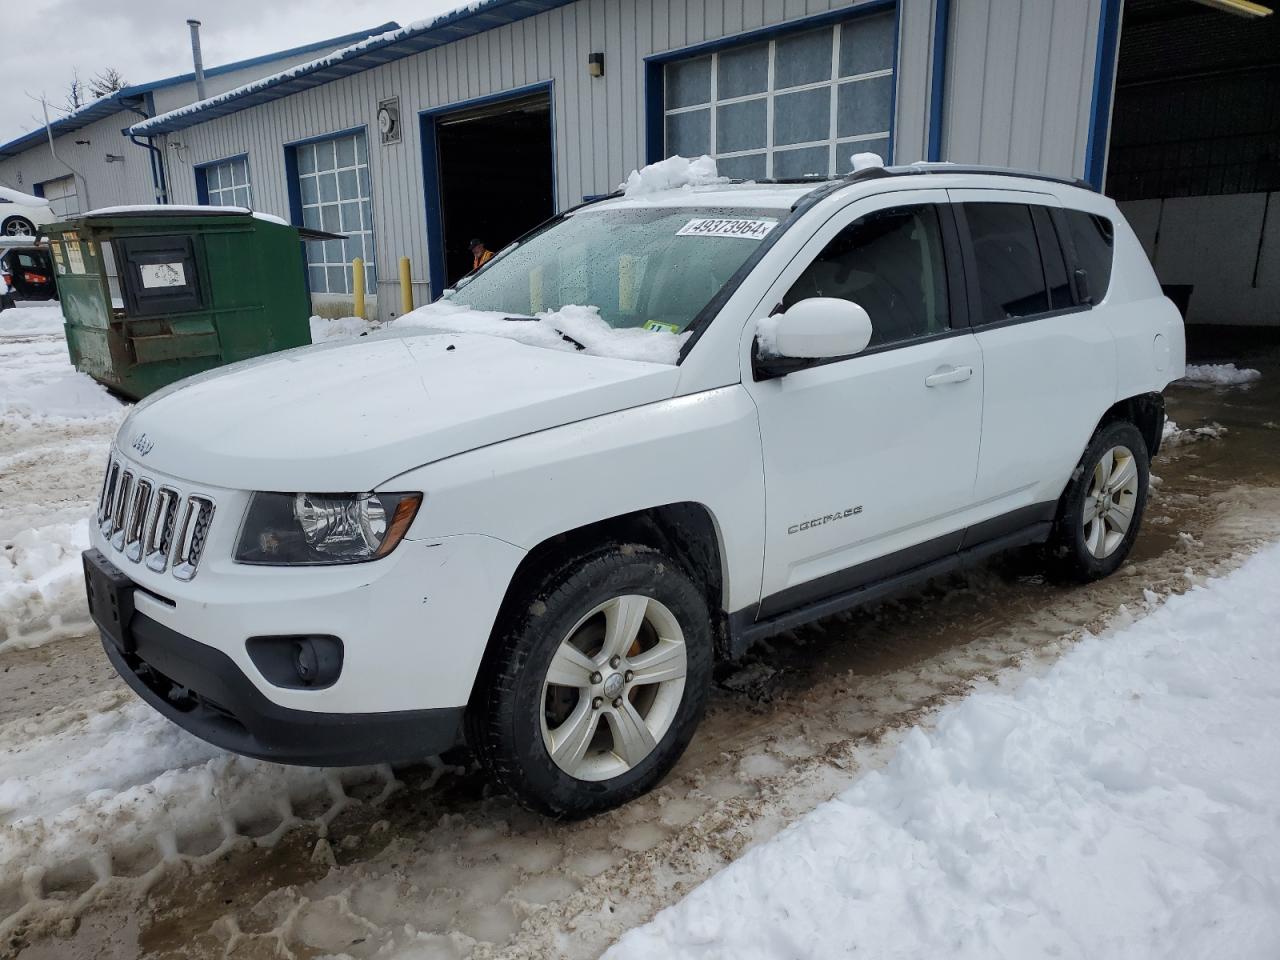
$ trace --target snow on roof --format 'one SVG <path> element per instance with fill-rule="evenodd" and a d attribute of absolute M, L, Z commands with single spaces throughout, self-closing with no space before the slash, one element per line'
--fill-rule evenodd
<path fill-rule="evenodd" d="M 140 102 L 145 95 L 155 90 L 194 81 L 194 73 L 184 73 L 141 84 L 131 85 L 88 103 L 52 121 L 51 126 L 55 135 L 60 135 L 78 130 L 91 123 L 127 109 L 126 101 Z M 393 20 L 375 27 L 302 45 L 292 48 L 205 69 L 205 77 L 215 77 L 273 61 L 295 56 L 372 35 L 383 35 L 399 26 Z M 41 127 L 0 146 L 0 157 L 16 155 L 46 137 L 45 129 Z"/>
<path fill-rule="evenodd" d="M 248 83 L 229 91 L 134 124 L 128 131 L 133 134 L 150 136 L 186 128 L 202 120 L 224 115 L 279 98 L 404 57 L 430 49 L 565 5 L 572 0 L 474 0 L 466 6 L 367 38 L 308 62 Z"/>
<path fill-rule="evenodd" d="M 99 208 L 80 215 L 85 217 L 139 214 L 167 214 L 192 213 L 228 215 L 232 214 L 245 215 L 252 212 L 249 208 L 232 206 L 189 205 L 174 204 L 139 204 L 135 205 L 119 205 Z"/>

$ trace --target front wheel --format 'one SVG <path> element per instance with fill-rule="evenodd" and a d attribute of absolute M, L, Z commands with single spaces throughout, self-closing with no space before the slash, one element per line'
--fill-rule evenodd
<path fill-rule="evenodd" d="M 615 807 L 647 791 L 667 773 L 686 748 L 704 711 L 713 663 L 710 616 L 702 591 L 674 561 L 654 549 L 633 543 L 605 547 L 567 566 L 518 601 L 494 637 L 495 647 L 486 659 L 468 715 L 468 741 L 492 776 L 529 807 L 555 817 L 585 817 Z"/>
<path fill-rule="evenodd" d="M 1120 567 L 1130 551 L 1139 529 L 1149 489 L 1149 458 L 1145 441 L 1136 427 L 1128 422 L 1115 422 L 1104 427 L 1095 434 L 1062 496 L 1049 545 L 1050 560 L 1055 571 L 1067 579 L 1085 582 L 1105 577 Z"/>
<path fill-rule="evenodd" d="M 0 231 L 5 235 L 12 237 L 31 237 L 35 235 L 35 225 L 28 219 L 21 216 L 13 216 L 3 221 Z"/>

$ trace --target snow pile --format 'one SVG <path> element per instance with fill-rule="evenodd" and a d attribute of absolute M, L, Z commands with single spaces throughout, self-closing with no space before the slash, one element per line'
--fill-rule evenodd
<path fill-rule="evenodd" d="M 0 342 L 6 338 L 45 336 L 62 336 L 64 332 L 64 319 L 57 300 L 33 306 L 22 306 L 0 312 Z"/>
<path fill-rule="evenodd" d="M 880 155 L 872 152 L 862 152 L 853 154 L 850 160 L 853 172 L 860 172 L 864 170 L 884 167 L 884 160 Z"/>
<path fill-rule="evenodd" d="M 597 356 L 657 363 L 676 364 L 681 347 L 690 335 L 633 328 L 613 328 L 599 316 L 598 307 L 569 305 L 557 311 L 544 312 L 529 320 L 510 320 L 500 313 L 474 311 L 466 307 L 441 300 L 402 316 L 392 323 L 398 329 L 419 329 L 440 332 L 479 334 L 510 339 L 533 346 L 575 352 L 579 349 L 568 337 L 583 345 L 585 354 Z"/>
<path fill-rule="evenodd" d="M 328 318 L 312 315 L 309 320 L 312 344 L 360 337 L 380 329 L 381 324 L 376 321 L 354 317 Z"/>
<path fill-rule="evenodd" d="M 728 178 L 718 176 L 715 158 L 705 155 L 695 159 L 674 156 L 632 171 L 625 182 L 619 185 L 627 197 L 636 197 L 668 190 L 728 182 Z"/>
<path fill-rule="evenodd" d="M 81 554 L 90 544 L 87 519 L 73 524 L 56 524 L 24 531 L 0 543 L 0 649 L 37 646 L 49 640 L 88 633 L 92 626 L 85 600 Z"/>
<path fill-rule="evenodd" d="M 1227 433 L 1227 429 L 1215 421 L 1196 428 L 1183 428 L 1170 418 L 1166 417 L 1162 431 L 1162 445 L 1169 445 L 1202 439 L 1220 439 Z"/>
<path fill-rule="evenodd" d="M 1248 368 L 1237 368 L 1234 363 L 1221 364 L 1187 365 L 1183 380 L 1194 384 L 1206 384 L 1222 386 L 1247 384 L 1260 379 L 1261 375 L 1259 370 Z"/>
<path fill-rule="evenodd" d="M 1164 606 L 1104 637 L 1087 637 L 1045 675 L 1016 689 L 979 692 L 942 712 L 932 733 L 913 729 L 886 769 L 863 776 L 849 790 L 733 864 L 648 924 L 622 937 L 609 958 L 867 957 L 1262 958 L 1280 957 L 1280 836 L 1274 807 L 1280 788 L 1280 655 L 1274 624 L 1280 619 L 1280 546 L 1272 545 L 1229 577 L 1169 599 Z"/>

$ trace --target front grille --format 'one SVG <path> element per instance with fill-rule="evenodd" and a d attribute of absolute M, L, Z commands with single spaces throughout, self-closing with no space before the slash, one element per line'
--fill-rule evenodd
<path fill-rule="evenodd" d="M 154 572 L 161 573 L 168 569 L 180 580 L 191 580 L 196 574 L 207 540 L 215 509 L 213 498 L 200 493 L 184 493 L 162 481 L 139 474 L 114 456 L 109 462 L 99 497 L 97 519 L 101 532 L 114 550 L 132 563 L 144 562 Z"/>

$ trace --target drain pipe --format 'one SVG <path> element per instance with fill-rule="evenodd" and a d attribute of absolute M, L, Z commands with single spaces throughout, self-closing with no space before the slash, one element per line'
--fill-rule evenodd
<path fill-rule="evenodd" d="M 83 188 L 85 208 L 92 209 L 87 178 L 59 156 L 56 150 L 53 134 L 48 114 L 47 102 L 42 96 L 41 100 L 44 116 L 46 133 L 51 154 L 54 160 L 71 172 L 74 178 L 78 178 Z"/>
<path fill-rule="evenodd" d="M 200 32 L 201 21 L 197 19 L 187 19 L 187 23 L 190 29 L 190 38 L 192 53 L 197 100 L 202 101 L 206 99 L 205 88 L 205 78 L 202 60 L 200 37 Z"/>

